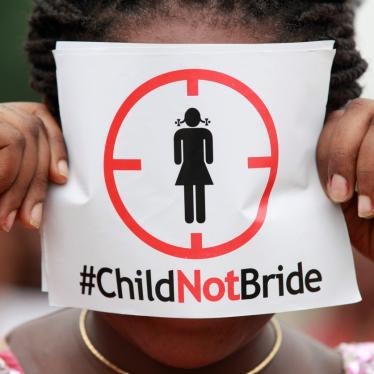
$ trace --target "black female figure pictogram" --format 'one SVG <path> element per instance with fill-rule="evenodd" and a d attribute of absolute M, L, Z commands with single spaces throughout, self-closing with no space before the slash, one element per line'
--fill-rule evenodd
<path fill-rule="evenodd" d="M 201 120 L 200 112 L 195 108 L 191 108 L 186 111 L 184 121 L 178 120 L 176 122 L 177 126 L 184 123 L 189 127 L 178 130 L 175 134 L 174 139 L 174 160 L 177 165 L 182 164 L 181 169 L 175 184 L 184 187 L 185 223 L 193 223 L 195 219 L 195 211 L 194 206 L 196 206 L 196 219 L 198 223 L 204 223 L 206 219 L 205 194 L 205 185 L 214 185 L 206 165 L 213 163 L 213 139 L 212 134 L 207 128 L 196 128 L 201 122 L 207 125 L 211 122 L 207 119 L 204 121 Z"/>

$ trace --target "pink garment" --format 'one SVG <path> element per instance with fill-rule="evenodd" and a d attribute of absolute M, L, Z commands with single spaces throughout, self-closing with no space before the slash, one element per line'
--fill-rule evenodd
<path fill-rule="evenodd" d="M 0 374 L 24 374 L 23 370 L 14 356 L 10 351 L 3 351 L 1 352 L 0 353 Z"/>
<path fill-rule="evenodd" d="M 365 343 L 347 344 L 343 343 L 338 348 L 342 355 L 344 364 L 345 374 L 374 374 L 374 343 Z"/>
<path fill-rule="evenodd" d="M 374 374 L 374 343 L 361 343 L 357 344 L 341 344 L 338 349 L 342 356 L 345 370 L 345 374 Z M 0 374 L 24 374 L 24 372 L 17 360 L 9 350 L 0 352 Z"/>

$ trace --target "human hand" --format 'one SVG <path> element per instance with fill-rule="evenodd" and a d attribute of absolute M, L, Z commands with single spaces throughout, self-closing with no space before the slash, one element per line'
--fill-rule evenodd
<path fill-rule="evenodd" d="M 17 217 L 27 228 L 39 228 L 42 220 L 43 205 L 49 181 L 59 184 L 65 184 L 68 176 L 67 155 L 62 133 L 57 123 L 44 104 L 38 103 L 5 103 L 0 105 L 0 228 L 9 233 Z"/>
<path fill-rule="evenodd" d="M 331 113 L 328 117 L 320 137 L 317 152 L 317 159 L 320 178 L 324 189 L 330 199 L 336 203 L 341 203 L 348 229 L 352 245 L 366 256 L 374 260 L 374 134 L 374 100 L 364 99 L 356 99 L 349 103 L 344 109 Z"/>

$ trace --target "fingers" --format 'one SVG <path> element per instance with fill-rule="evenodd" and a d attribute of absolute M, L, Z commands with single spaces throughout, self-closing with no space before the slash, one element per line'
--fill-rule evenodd
<path fill-rule="evenodd" d="M 368 100 L 359 99 L 351 102 L 344 111 L 334 115 L 328 119 L 325 128 L 322 133 L 319 144 L 317 157 L 321 180 L 327 194 L 334 202 L 339 203 L 345 202 L 352 198 L 355 190 L 356 181 L 357 163 L 361 146 L 366 134 L 368 131 L 374 111 L 373 103 Z"/>
<path fill-rule="evenodd" d="M 43 202 L 46 196 L 48 183 L 48 176 L 50 160 L 50 151 L 46 131 L 42 128 L 39 134 L 39 141 L 37 165 L 33 178 L 28 189 L 27 194 L 19 210 L 18 216 L 21 222 L 26 226 L 32 228 L 39 229 L 42 221 L 43 206 Z"/>
<path fill-rule="evenodd" d="M 22 133 L 17 129 L 5 122 L 0 122 L 0 194 L 7 190 L 14 182 L 18 174 L 22 161 L 25 144 L 25 139 Z"/>
<path fill-rule="evenodd" d="M 335 129 L 336 124 L 339 118 L 340 118 L 344 115 L 344 111 L 342 109 L 341 111 L 333 112 L 329 117 L 322 130 L 319 140 L 317 148 L 317 162 L 319 174 L 321 181 L 321 183 L 327 195 L 327 188 L 329 181 L 328 167 L 330 154 L 330 145 Z"/>
<path fill-rule="evenodd" d="M 17 216 L 23 224 L 30 228 L 39 228 L 41 223 L 43 208 L 43 202 L 45 198 L 49 177 L 54 183 L 62 184 L 67 181 L 68 171 L 66 150 L 61 131 L 57 123 L 47 109 L 45 105 L 36 103 L 12 103 L 8 104 L 0 104 L 0 228 L 6 231 L 10 231 Z"/>
<path fill-rule="evenodd" d="M 374 218 L 374 119 L 372 119 L 371 124 L 361 146 L 358 158 L 357 167 L 357 188 L 359 196 L 358 205 L 358 213 L 361 218 Z"/>
<path fill-rule="evenodd" d="M 9 232 L 12 227 L 19 208 L 23 201 L 34 174 L 37 166 L 37 160 L 39 136 L 39 129 L 40 123 L 32 117 L 32 119 L 19 114 L 9 109 L 8 114 L 8 119 L 12 122 L 14 129 L 18 130 L 22 135 L 23 139 L 20 143 L 24 143 L 24 147 L 18 172 L 13 182 L 5 192 L 3 192 L 0 198 L 0 222 L 2 229 Z M 21 153 L 17 151 L 15 152 L 20 154 L 16 157 L 21 157 Z M 22 131 L 18 129 L 22 126 Z"/>
<path fill-rule="evenodd" d="M 28 109 L 36 116 L 42 120 L 46 130 L 50 149 L 50 160 L 49 177 L 52 182 L 59 184 L 65 184 L 68 178 L 68 172 L 67 153 L 65 144 L 61 130 L 58 124 L 45 105 L 43 104 L 26 103 L 22 105 Z"/>

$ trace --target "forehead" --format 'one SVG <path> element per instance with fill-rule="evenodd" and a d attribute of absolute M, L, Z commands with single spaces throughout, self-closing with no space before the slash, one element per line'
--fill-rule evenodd
<path fill-rule="evenodd" d="M 106 37 L 112 41 L 123 42 L 146 43 L 265 43 L 278 41 L 277 38 L 278 31 L 271 24 L 271 20 L 261 22 L 254 19 L 248 19 L 243 13 L 230 13 L 226 14 L 196 9 L 187 9 L 181 8 L 164 13 L 144 13 L 136 15 L 118 16 Z"/>

